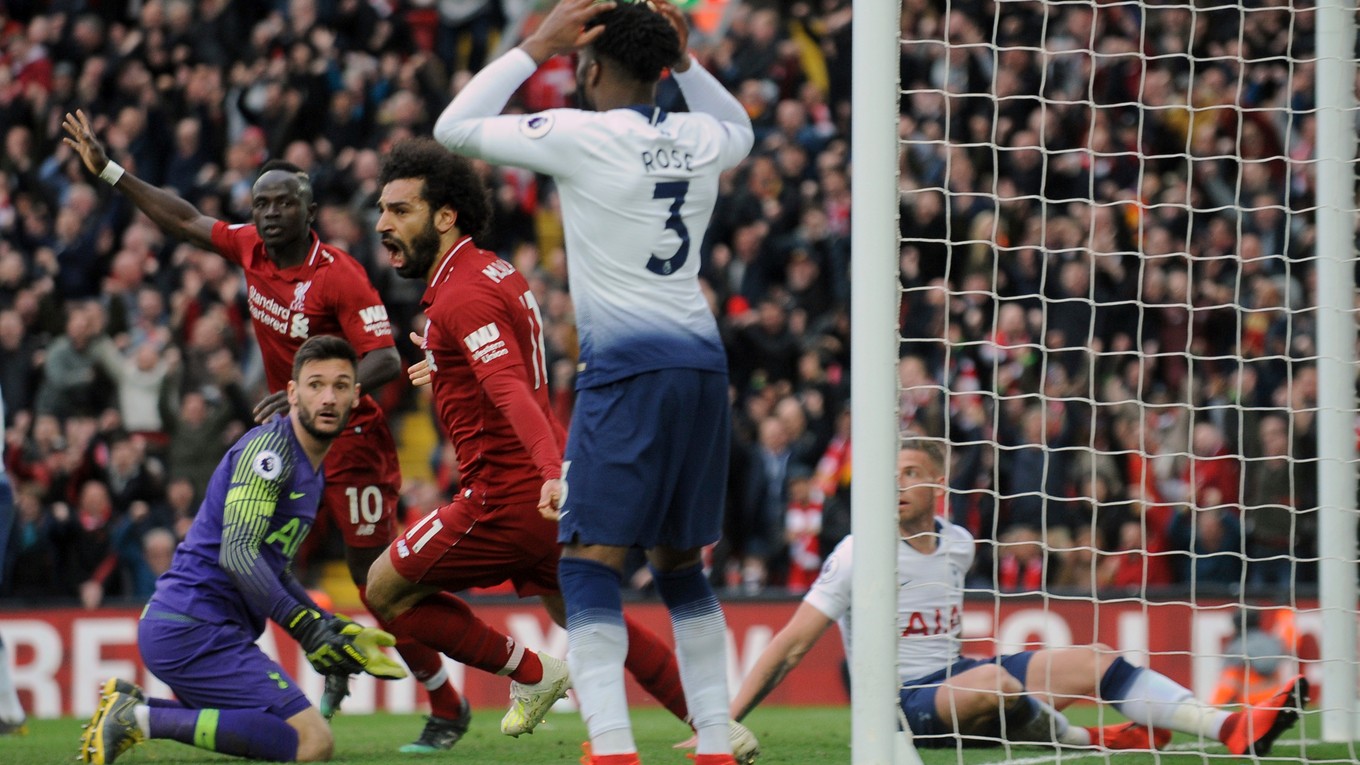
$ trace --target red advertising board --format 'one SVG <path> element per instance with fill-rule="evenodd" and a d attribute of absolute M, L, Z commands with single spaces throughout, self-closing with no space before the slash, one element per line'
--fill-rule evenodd
<path fill-rule="evenodd" d="M 965 655 L 981 656 L 1030 648 L 1105 643 L 1137 664 L 1150 665 L 1192 688 L 1202 699 L 1211 692 L 1221 666 L 1221 650 L 1233 631 L 1234 608 L 1230 605 L 1176 603 L 1146 604 L 1133 599 L 1103 603 L 1032 596 L 969 600 L 964 615 Z M 113 674 L 137 680 L 153 695 L 169 695 L 167 689 L 143 669 L 136 650 L 137 609 L 0 611 L 0 629 L 15 665 L 14 676 L 26 709 L 36 717 L 92 714 L 101 682 Z M 729 627 L 729 680 L 734 689 L 771 637 L 796 609 L 797 601 L 744 601 L 725 604 Z M 822 705 L 849 702 L 841 671 L 843 652 L 838 635 L 830 632 L 765 704 Z M 530 647 L 562 657 L 566 648 L 566 633 L 550 623 L 542 609 L 528 603 L 477 603 L 478 615 Z M 388 682 L 356 677 L 345 712 L 360 713 L 377 709 L 398 712 L 422 709 L 424 693 L 413 680 Z M 260 644 L 298 679 L 313 699 L 319 697 L 323 679 L 307 667 L 295 643 L 272 624 Z M 509 681 L 449 662 L 449 672 L 474 706 L 497 707 L 506 702 Z M 1302 636 L 1301 659 L 1311 681 L 1321 681 L 1309 659 L 1315 658 L 1321 618 L 1315 601 L 1298 602 L 1297 628 Z M 629 604 L 628 612 L 662 636 L 670 636 L 667 613 L 659 603 Z M 630 699 L 642 704 L 654 703 L 630 680 Z M 368 614 L 352 614 L 360 622 L 372 622 Z"/>

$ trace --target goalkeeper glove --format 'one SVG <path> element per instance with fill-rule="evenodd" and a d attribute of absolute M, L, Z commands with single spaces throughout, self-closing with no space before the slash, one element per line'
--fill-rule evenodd
<path fill-rule="evenodd" d="M 385 631 L 360 626 L 342 617 L 327 615 L 300 604 L 288 617 L 284 626 L 303 648 L 309 662 L 321 674 L 353 674 L 363 671 L 383 678 L 405 678 L 406 670 L 383 653 L 382 647 L 395 645 L 395 638 Z"/>
<path fill-rule="evenodd" d="M 366 659 L 364 671 L 374 676 L 389 679 L 401 679 L 407 677 L 407 671 L 402 665 L 392 660 L 381 648 L 395 646 L 395 637 L 384 630 L 359 625 L 343 614 L 333 614 L 329 623 L 331 629 L 342 635 L 352 638 L 353 644 L 362 652 Z"/>

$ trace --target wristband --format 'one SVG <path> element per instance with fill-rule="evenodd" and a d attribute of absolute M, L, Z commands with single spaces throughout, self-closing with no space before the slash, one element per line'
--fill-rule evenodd
<path fill-rule="evenodd" d="M 103 170 L 99 173 L 99 177 L 111 186 L 115 185 L 121 178 L 125 172 L 124 168 L 110 159 Z"/>

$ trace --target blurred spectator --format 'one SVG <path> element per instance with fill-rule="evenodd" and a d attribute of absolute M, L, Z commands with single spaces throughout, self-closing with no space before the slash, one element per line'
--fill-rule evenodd
<path fill-rule="evenodd" d="M 1295 467 L 1289 459 L 1290 446 L 1287 415 L 1271 412 L 1260 418 L 1259 425 L 1261 452 L 1259 457 L 1245 461 L 1245 499 L 1242 514 L 1247 537 L 1247 575 L 1250 585 L 1286 586 L 1294 576 L 1292 557 L 1296 555 L 1295 539 L 1311 524 L 1300 521 L 1300 516 L 1294 509 Z"/>
<path fill-rule="evenodd" d="M 1233 589 L 1240 588 L 1243 556 L 1240 521 L 1232 511 L 1220 507 L 1198 508 L 1180 506 L 1173 518 L 1169 533 L 1172 548 L 1190 553 L 1173 556 L 1178 581 L 1195 584 L 1199 587 Z"/>
<path fill-rule="evenodd" d="M 814 493 L 811 470 L 802 465 L 797 465 L 788 473 L 786 491 L 788 498 L 788 505 L 785 516 L 785 538 L 788 545 L 789 567 L 787 586 L 792 592 L 806 592 L 820 572 L 822 560 L 819 538 L 822 528 L 822 502 L 818 494 Z"/>
<path fill-rule="evenodd" d="M 73 510 L 64 503 L 56 503 L 53 508 L 53 517 L 56 523 L 54 532 L 59 560 L 59 577 L 66 595 L 78 595 L 82 606 L 96 609 L 108 595 L 122 594 L 122 581 L 116 574 L 118 560 L 113 538 L 113 509 L 107 488 L 99 481 L 89 480 L 80 487 L 78 502 Z"/>
<path fill-rule="evenodd" d="M 64 416 L 77 415 L 92 415 L 102 410 L 109 402 L 112 381 L 116 380 L 122 363 L 111 340 L 101 335 L 102 311 L 95 303 L 73 307 L 68 315 L 65 333 L 54 341 L 47 351 L 45 357 L 42 382 L 35 405 L 37 413 Z"/>

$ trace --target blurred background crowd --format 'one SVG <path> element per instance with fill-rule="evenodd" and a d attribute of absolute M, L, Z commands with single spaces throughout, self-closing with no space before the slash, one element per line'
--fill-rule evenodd
<path fill-rule="evenodd" d="M 1312 301 L 1313 118 L 1310 11 L 1273 0 L 1242 10 L 1118 4 L 905 0 L 901 43 L 901 429 L 951 442 L 947 514 L 983 540 L 970 582 L 982 589 L 1114 593 L 1252 588 L 1313 577 L 1316 377 Z M 373 234 L 379 160 L 392 141 L 430 133 L 435 118 L 466 79 L 542 9 L 528 0 L 13 0 L 0 13 L 0 388 L 5 404 L 5 463 L 19 505 L 3 599 L 41 603 L 145 598 L 190 523 L 215 462 L 250 423 L 251 406 L 266 392 L 240 275 L 219 256 L 167 238 L 60 144 L 61 115 L 83 108 L 119 164 L 227 221 L 249 221 L 251 182 L 265 160 L 282 156 L 313 176 L 320 237 L 361 261 L 384 297 L 403 356 L 414 361 L 406 330 L 419 327 L 420 285 L 394 277 Z M 850 0 L 697 4 L 693 52 L 743 103 L 756 127 L 756 150 L 725 182 L 702 252 L 704 281 L 730 353 L 735 411 L 725 539 L 711 553 L 713 578 L 731 593 L 806 588 L 849 525 Z M 496 209 L 486 247 L 516 264 L 543 305 L 554 399 L 562 420 L 570 419 L 576 346 L 557 198 L 549 180 L 517 169 L 481 166 Z M 457 489 L 456 459 L 430 432 L 428 401 L 401 381 L 379 392 L 404 455 L 404 513 L 425 513 Z M 571 104 L 572 64 L 557 60 L 529 80 L 509 108 L 529 112 Z M 682 107 L 677 88 L 663 81 L 662 104 Z M 336 552 L 319 539 L 308 570 Z"/>

